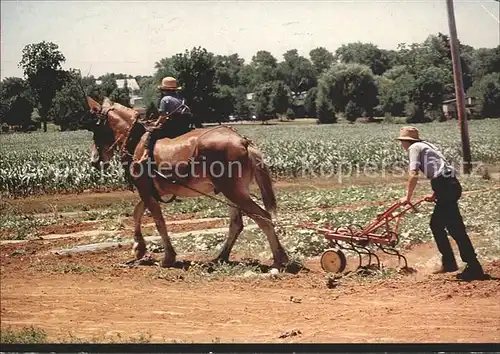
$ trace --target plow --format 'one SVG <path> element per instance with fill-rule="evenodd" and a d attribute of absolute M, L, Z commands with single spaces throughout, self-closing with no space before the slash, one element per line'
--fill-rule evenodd
<path fill-rule="evenodd" d="M 380 270 L 381 263 L 379 258 L 374 251 L 379 250 L 386 254 L 397 257 L 400 265 L 402 260 L 405 266 L 401 267 L 401 271 L 413 271 L 408 266 L 407 259 L 394 247 L 399 243 L 400 237 L 397 233 L 403 216 L 411 210 L 418 213 L 417 206 L 427 200 L 425 197 L 418 200 L 414 203 L 406 203 L 396 202 L 383 212 L 379 214 L 364 227 L 358 225 L 354 225 L 339 227 L 334 227 L 329 224 L 319 227 L 311 223 L 302 223 L 301 227 L 313 230 L 323 235 L 328 240 L 329 248 L 324 251 L 320 260 L 321 266 L 324 271 L 330 273 L 339 273 L 344 271 L 347 264 L 347 260 L 343 250 L 348 251 L 352 251 L 358 255 L 359 261 L 357 269 L 363 268 L 376 267 Z M 367 256 L 368 260 L 366 265 L 363 266 L 363 256 Z"/>

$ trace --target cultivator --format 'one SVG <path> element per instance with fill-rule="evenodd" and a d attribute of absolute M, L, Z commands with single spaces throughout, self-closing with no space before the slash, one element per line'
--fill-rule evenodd
<path fill-rule="evenodd" d="M 395 203 L 384 212 L 378 215 L 364 228 L 358 225 L 353 225 L 346 227 L 331 227 L 331 225 L 326 225 L 322 228 L 316 226 L 311 223 L 305 223 L 300 226 L 305 228 L 314 230 L 324 235 L 329 242 L 330 248 L 324 251 L 321 257 L 321 267 L 327 272 L 332 272 L 336 273 L 341 272 L 345 269 L 347 263 L 346 258 L 342 250 L 348 250 L 353 251 L 359 255 L 359 264 L 357 268 L 374 266 L 371 259 L 375 259 L 377 268 L 380 268 L 380 258 L 373 252 L 373 248 L 379 249 L 384 253 L 398 257 L 399 262 L 404 261 L 404 267 L 401 269 L 409 269 L 406 258 L 402 255 L 394 248 L 399 243 L 399 237 L 397 232 L 403 215 L 410 210 L 417 212 L 416 206 L 427 200 L 425 197 L 413 203 L 402 204 L 399 201 Z M 368 263 L 364 266 L 362 265 L 363 255 L 368 255 Z"/>

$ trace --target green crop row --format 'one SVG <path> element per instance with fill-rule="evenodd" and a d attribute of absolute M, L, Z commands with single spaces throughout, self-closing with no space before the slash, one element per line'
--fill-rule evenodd
<path fill-rule="evenodd" d="M 400 126 L 388 124 L 361 124 L 266 126 L 233 126 L 242 134 L 252 139 L 263 152 L 274 178 L 304 177 L 308 178 L 335 177 L 348 175 L 373 173 L 377 171 L 391 171 L 404 174 L 407 160 L 406 153 L 395 139 Z M 112 189 L 125 187 L 125 181 L 119 161 L 115 159 L 110 170 L 104 173 L 90 166 L 91 133 L 87 131 L 70 132 L 37 133 L 0 135 L 0 191 L 3 195 L 22 196 L 41 193 L 72 192 L 103 188 Z M 473 161 L 490 164 L 500 162 L 500 132 L 498 120 L 488 119 L 480 121 L 469 121 L 469 130 Z M 436 123 L 419 125 L 422 137 L 439 146 L 447 159 L 457 164 L 461 164 L 461 144 L 459 127 L 456 121 Z"/>

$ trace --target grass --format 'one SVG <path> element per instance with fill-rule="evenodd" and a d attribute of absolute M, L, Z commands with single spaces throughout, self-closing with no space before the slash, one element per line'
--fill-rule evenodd
<path fill-rule="evenodd" d="M 16 330 L 9 328 L 2 328 L 0 331 L 0 344 L 37 344 L 46 343 L 48 338 L 47 334 L 41 329 L 37 328 L 33 326 L 29 326 L 18 330 Z"/>
<path fill-rule="evenodd" d="M 334 188 L 324 187 L 316 187 L 304 185 L 299 188 L 287 188 L 277 190 L 278 221 L 287 215 L 306 211 L 319 222 L 321 218 L 323 208 L 339 208 L 378 201 L 386 201 L 388 204 L 400 197 L 404 192 L 404 183 L 382 184 L 375 179 L 376 184 L 361 186 L 348 185 Z M 123 230 L 122 218 L 131 217 L 136 200 L 129 201 L 119 201 L 114 204 L 105 202 L 106 207 L 89 210 L 89 206 L 82 204 L 74 206 L 70 209 L 81 213 L 76 216 L 65 217 L 60 210 L 40 216 L 22 212 L 22 203 L 16 206 L 6 206 L 0 212 L 0 223 L 5 231 L 0 235 L 0 239 L 31 239 L 36 238 L 41 227 L 64 223 L 68 224 L 87 221 L 100 221 L 103 230 Z M 168 214 L 195 214 L 198 218 L 221 217 L 228 217 L 227 208 L 216 201 L 203 197 L 182 199 L 182 202 L 163 206 L 164 214 L 168 221 Z M 485 180 L 479 177 L 469 177 L 461 179 L 464 191 L 471 191 L 489 188 L 497 184 L 497 180 Z M 422 180 L 417 188 L 417 193 L 421 194 L 430 193 L 428 181 Z"/>
<path fill-rule="evenodd" d="M 128 344 L 144 344 L 153 342 L 152 335 L 148 333 L 140 333 L 134 336 L 129 336 L 125 337 L 119 332 L 112 335 L 106 335 L 96 336 L 89 338 L 82 338 L 77 336 L 70 332 L 66 336 L 61 335 L 52 337 L 49 337 L 43 329 L 32 326 L 29 326 L 18 329 L 6 328 L 2 328 L 0 332 L 0 344 L 42 344 L 46 343 L 75 344 L 98 344 L 102 343 L 113 344 L 121 343 Z"/>
<path fill-rule="evenodd" d="M 329 245 L 323 236 L 313 231 L 301 228 L 300 223 L 308 221 L 320 226 L 326 223 L 336 226 L 342 226 L 356 224 L 364 226 L 379 213 L 383 210 L 403 192 L 401 187 L 398 193 L 395 186 L 392 191 L 388 188 L 380 193 L 379 197 L 383 197 L 386 192 L 389 204 L 381 206 L 360 206 L 352 210 L 342 208 L 342 203 L 334 204 L 339 209 L 312 209 L 311 205 L 317 205 L 317 200 L 322 198 L 328 202 L 338 199 L 346 193 L 346 189 L 324 190 L 316 190 L 316 194 L 309 191 L 312 200 L 310 206 L 305 200 L 303 208 L 289 200 L 291 207 L 287 209 L 288 213 L 281 213 L 276 222 L 276 231 L 284 246 L 290 253 L 299 259 L 320 255 Z M 494 184 L 489 181 L 479 182 L 485 191 L 463 197 L 460 202 L 460 206 L 468 232 L 474 235 L 480 235 L 477 247 L 478 254 L 484 258 L 495 258 L 500 256 L 500 243 L 495 241 L 500 230 L 500 222 L 498 218 L 500 214 L 500 207 L 496 201 L 500 198 L 500 190 L 486 190 Z M 400 247 L 432 240 L 432 235 L 428 226 L 432 209 L 432 203 L 426 203 L 419 207 L 419 213 L 408 213 L 402 220 L 400 228 Z M 192 252 L 209 256 L 216 256 L 226 237 L 226 233 L 212 233 L 203 235 L 189 235 L 172 239 L 173 245 L 178 252 L 187 253 Z M 263 258 L 270 258 L 271 254 L 266 238 L 260 229 L 244 229 L 234 247 L 234 251 L 243 256 Z M 347 189 L 357 195 L 367 195 L 369 200 L 370 193 L 366 192 L 370 187 L 358 189 L 351 188 Z M 162 251 L 161 242 L 150 246 L 157 252 Z M 476 189 L 478 186 L 475 182 L 470 185 L 464 183 L 464 189 L 472 188 Z M 377 194 L 373 193 L 372 198 L 376 200 Z"/>

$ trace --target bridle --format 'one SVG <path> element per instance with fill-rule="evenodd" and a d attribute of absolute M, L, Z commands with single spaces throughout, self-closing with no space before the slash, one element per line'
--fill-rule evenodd
<path fill-rule="evenodd" d="M 125 138 L 117 150 L 120 154 L 125 155 L 132 157 L 132 153 L 127 148 L 130 140 L 132 131 L 138 124 L 139 119 L 139 115 L 137 112 L 132 123 L 125 134 Z M 110 111 L 114 110 L 114 107 L 104 107 L 98 112 L 94 112 L 98 120 L 95 126 L 103 126 L 107 127 L 108 121 L 108 115 Z M 107 152 L 111 151 L 117 147 L 120 141 L 124 135 L 120 134 L 115 140 L 106 150 Z M 97 148 L 100 158 L 101 158 L 102 149 L 98 143 Z"/>

